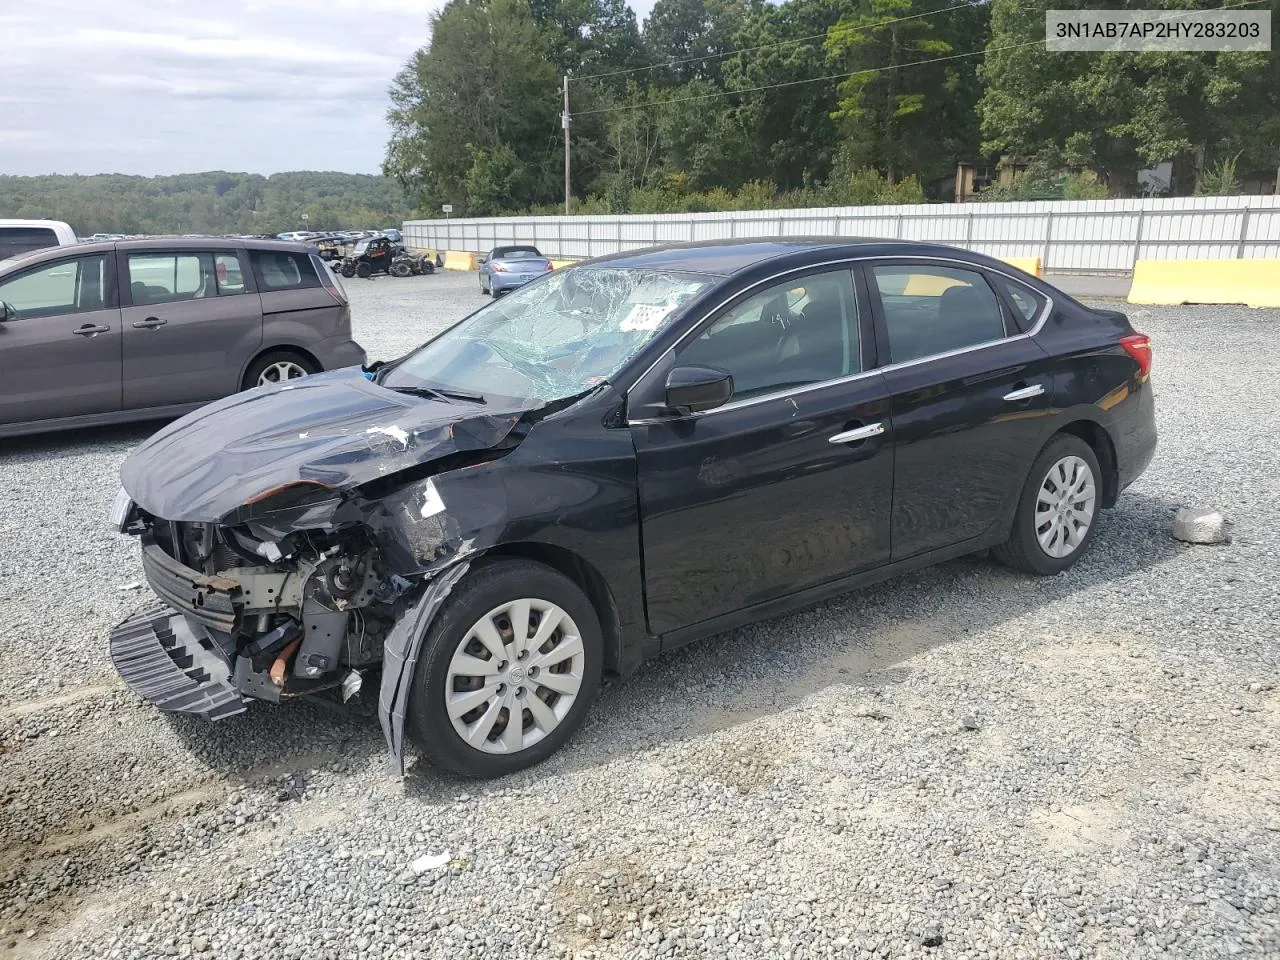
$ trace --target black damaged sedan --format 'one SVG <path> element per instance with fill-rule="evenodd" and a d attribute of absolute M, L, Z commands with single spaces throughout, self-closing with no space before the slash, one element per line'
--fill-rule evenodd
<path fill-rule="evenodd" d="M 1120 312 L 1092 309 L 999 261 L 947 247 L 875 240 L 785 239 L 672 246 L 620 254 L 551 273 L 471 315 L 400 360 L 258 388 L 211 404 L 156 433 L 127 460 L 112 522 L 139 538 L 146 577 L 163 605 L 122 623 L 111 635 L 111 656 L 127 684 L 161 709 L 225 719 L 256 698 L 275 701 L 322 692 L 345 699 L 378 677 L 380 716 L 395 769 L 403 773 L 405 729 L 429 761 L 466 776 L 497 776 L 545 759 L 580 726 L 605 670 L 625 675 L 648 655 L 914 568 L 990 547 L 1002 562 L 1030 574 L 1056 574 L 1083 555 L 1106 507 L 1148 466 L 1156 443 L 1148 342 Z"/>

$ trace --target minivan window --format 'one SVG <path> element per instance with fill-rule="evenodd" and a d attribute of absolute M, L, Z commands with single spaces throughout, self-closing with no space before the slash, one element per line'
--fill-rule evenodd
<path fill-rule="evenodd" d="M 307 254 L 284 251 L 250 250 L 249 254 L 254 274 L 261 292 L 313 288 L 321 286 L 320 280 L 312 266 Z"/>
<path fill-rule="evenodd" d="M 219 253 L 214 256 L 216 287 L 219 295 L 233 295 L 246 293 L 245 281 L 237 253 L 230 253 Z"/>
<path fill-rule="evenodd" d="M 42 316 L 71 314 L 102 309 L 108 305 L 106 257 L 99 255 L 47 264 L 23 272 L 0 281 L 0 299 L 10 306 L 19 320 Z"/>
<path fill-rule="evenodd" d="M 41 227 L 0 227 L 0 260 L 37 250 L 60 245 L 58 237 L 54 229 Z"/>
<path fill-rule="evenodd" d="M 170 254 L 148 253 L 130 253 L 127 262 L 132 300 L 135 305 L 150 304 L 215 297 L 218 293 L 214 265 L 214 254 L 201 252 L 181 252 Z"/>
<path fill-rule="evenodd" d="M 1007 336 L 1002 309 L 994 291 L 980 272 L 930 264 L 873 266 L 869 271 L 879 294 L 889 341 L 891 363 L 899 363 L 999 340 Z"/>

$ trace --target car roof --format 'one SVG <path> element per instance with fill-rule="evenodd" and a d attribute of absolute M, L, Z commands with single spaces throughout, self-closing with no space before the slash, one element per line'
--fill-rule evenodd
<path fill-rule="evenodd" d="M 10 273 L 15 264 L 28 265 L 42 261 L 115 250 L 127 251 L 144 250 L 150 251 L 179 250 L 217 250 L 238 249 L 275 250 L 302 253 L 310 252 L 309 245 L 300 242 L 247 238 L 188 236 L 159 236 L 124 240 L 83 241 L 74 244 L 42 248 L 0 261 L 0 272 Z"/>
<path fill-rule="evenodd" d="M 731 240 L 715 240 L 678 243 L 607 255 L 581 262 L 580 266 L 602 266 L 651 269 L 722 276 L 734 275 L 771 261 L 784 260 L 787 267 L 799 267 L 828 260 L 867 257 L 930 257 L 967 261 L 979 266 L 995 266 L 998 262 L 982 254 L 943 244 L 907 240 L 866 237 L 760 237 Z"/>
<path fill-rule="evenodd" d="M 882 244 L 892 242 L 874 238 L 842 237 L 761 237 L 732 240 L 714 240 L 677 243 L 608 255 L 588 261 L 592 265 L 607 265 L 614 267 L 656 269 L 727 276 L 749 268 L 765 261 L 792 254 L 823 251 L 868 244 Z"/>

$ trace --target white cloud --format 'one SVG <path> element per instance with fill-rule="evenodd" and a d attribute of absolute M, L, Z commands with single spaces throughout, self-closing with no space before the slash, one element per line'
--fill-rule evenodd
<path fill-rule="evenodd" d="M 386 144 L 386 92 L 396 72 L 428 35 L 428 15 L 444 0 L 224 0 L 199 7 L 162 0 L 44 0 L 17 11 L 0 2 L 0 36 L 5 38 L 0 74 L 0 173 L 169 173 L 222 168 L 260 172 L 313 168 L 376 172 Z"/>
<path fill-rule="evenodd" d="M 389 133 L 385 120 L 388 86 L 409 55 L 428 40 L 428 18 L 445 0 L 217 0 L 199 5 L 183 0 L 45 0 L 24 4 L 0 0 L 0 144 L 0 173 L 122 173 L 157 174 L 223 169 L 269 173 L 283 170 L 318 169 L 377 172 Z M 653 0 L 632 0 L 639 16 L 648 13 Z"/>

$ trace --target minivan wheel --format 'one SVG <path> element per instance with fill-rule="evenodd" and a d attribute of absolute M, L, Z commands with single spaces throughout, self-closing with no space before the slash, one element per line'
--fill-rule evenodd
<path fill-rule="evenodd" d="M 474 570 L 457 585 L 429 631 L 414 676 L 408 716 L 410 734 L 431 764 L 463 776 L 486 778 L 504 775 L 538 763 L 560 748 L 580 726 L 599 687 L 603 648 L 599 618 L 585 593 L 567 577 L 544 565 L 521 559 L 504 559 Z"/>
<path fill-rule="evenodd" d="M 318 367 L 309 359 L 299 354 L 288 351 L 273 351 L 258 358 L 250 367 L 246 373 L 242 389 L 275 384 L 299 378 L 318 372 Z"/>
<path fill-rule="evenodd" d="M 1052 575 L 1068 568 L 1082 555 L 1095 532 L 1101 503 L 1101 473 L 1096 455 L 1084 440 L 1069 434 L 1060 434 L 1050 441 L 1034 463 L 1023 489 L 1009 540 L 994 549 L 994 556 L 1004 564 L 1018 570 L 1039 575 Z"/>

